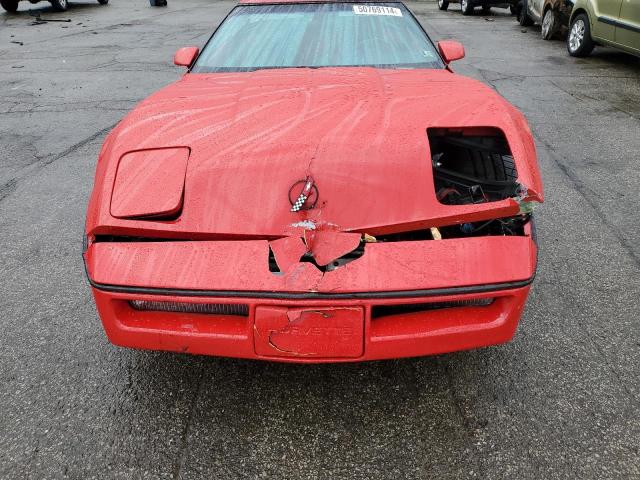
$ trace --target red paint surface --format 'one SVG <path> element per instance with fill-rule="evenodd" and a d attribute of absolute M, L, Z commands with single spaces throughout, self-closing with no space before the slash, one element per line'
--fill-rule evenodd
<path fill-rule="evenodd" d="M 437 47 L 442 57 L 445 61 L 447 63 L 464 58 L 465 54 L 464 48 L 462 44 L 456 41 L 450 40 L 442 40 L 437 43 Z"/>
<path fill-rule="evenodd" d="M 337 259 L 356 249 L 359 245 L 362 237 L 360 234 L 352 233 L 337 232 L 328 230 L 314 230 L 307 233 L 305 237 L 308 246 L 317 264 L 321 266 L 325 266 Z"/>
<path fill-rule="evenodd" d="M 176 213 L 181 209 L 185 177 L 189 152 L 189 148 L 169 148 L 134 152 L 124 155 L 119 161 L 111 202 L 111 214 L 115 217 L 124 218 L 157 215 L 168 215 Z"/>
<path fill-rule="evenodd" d="M 272 0 L 240 0 L 239 3 L 242 4 L 265 4 L 282 3 L 286 4 L 290 3 L 292 4 L 307 3 L 336 3 L 343 2 L 346 0 L 301 0 L 303 1 L 295 0 L 280 0 L 276 1 Z M 359 0 L 358 3 L 380 2 L 378 0 Z"/>
<path fill-rule="evenodd" d="M 270 247 L 280 271 L 284 272 L 288 271 L 290 267 L 298 263 L 303 255 L 307 252 L 307 247 L 300 236 L 293 236 L 291 237 L 286 237 L 269 242 L 269 247 Z"/>
<path fill-rule="evenodd" d="M 310 263 L 291 263 L 284 274 L 273 274 L 268 267 L 268 241 L 229 241 L 94 243 L 86 253 L 88 272 L 93 281 L 102 284 L 177 289 L 240 291 L 335 292 L 378 292 L 446 288 L 520 281 L 531 278 L 535 270 L 536 248 L 530 237 L 477 237 L 465 239 L 366 244 L 364 256 L 334 270 L 323 273 Z"/>
<path fill-rule="evenodd" d="M 179 49 L 174 56 L 174 65 L 189 67 L 193 62 L 198 55 L 199 51 L 199 47 L 184 47 Z"/>
<path fill-rule="evenodd" d="M 129 299 L 145 298 L 150 300 L 171 301 L 237 303 L 239 299 L 150 296 L 108 293 L 93 289 L 97 307 L 108 337 L 113 344 L 130 348 L 163 350 L 208 355 L 305 363 L 359 361 L 429 355 L 482 347 L 510 341 L 515 331 L 530 288 L 526 287 L 514 290 L 494 292 L 473 297 L 491 296 L 497 299 L 489 307 L 480 307 L 448 309 L 371 319 L 371 307 L 376 304 L 408 303 L 407 299 L 388 299 L 383 302 L 370 300 L 339 300 L 306 302 L 249 298 L 241 300 L 251 306 L 249 318 L 228 316 L 175 314 L 136 311 L 127 304 Z M 349 358 L 306 358 L 302 356 L 266 356 L 256 352 L 254 341 L 254 313 L 260 305 L 297 308 L 328 308 L 361 306 L 364 310 L 364 349 L 361 356 Z M 466 299 L 470 296 L 459 295 L 448 297 L 415 298 L 410 301 L 416 303 Z"/>
<path fill-rule="evenodd" d="M 531 197 L 541 199 L 542 189 L 532 137 L 522 115 L 487 86 L 444 70 L 378 70 L 371 68 L 332 68 L 267 70 L 248 73 L 190 74 L 144 101 L 115 128 L 106 141 L 96 171 L 96 180 L 88 212 L 87 233 L 175 236 L 195 235 L 279 237 L 297 230 L 291 224 L 307 219 L 334 225 L 337 230 L 365 232 L 373 235 L 512 215 L 519 211 L 517 203 L 510 199 L 490 204 L 449 206 L 439 203 L 434 192 L 427 128 L 494 126 L 506 134 L 519 171 L 519 181 L 529 189 Z M 108 210 L 119 157 L 134 149 L 187 146 L 191 148 L 185 183 L 183 212 L 177 221 L 169 223 L 116 219 Z M 317 209 L 292 214 L 287 194 L 292 184 L 312 174 L 320 193 Z"/>
<path fill-rule="evenodd" d="M 88 274 L 94 282 L 113 285 L 216 291 L 329 293 L 408 291 L 491 284 L 531 279 L 535 270 L 536 249 L 528 228 L 524 237 L 483 237 L 448 240 L 366 244 L 363 256 L 333 271 L 323 272 L 311 263 L 298 261 L 309 250 L 320 266 L 358 247 L 361 232 L 376 235 L 516 215 L 520 204 L 512 199 L 486 204 L 454 206 L 441 204 L 435 197 L 427 128 L 497 127 L 506 134 L 522 183 L 528 190 L 528 200 L 542 201 L 542 188 L 532 137 L 523 116 L 488 87 L 445 70 L 378 70 L 371 68 L 269 69 L 250 73 L 190 74 L 142 102 L 109 135 L 100 154 L 86 224 L 90 244 L 85 255 Z M 225 296 L 201 298 L 104 292 L 93 288 L 100 316 L 110 341 L 123 346 L 227 356 L 305 362 L 367 360 L 440 353 L 504 342 L 512 338 L 528 292 L 527 287 L 479 295 L 456 295 L 440 298 L 332 300 L 236 299 Z M 333 340 L 305 343 L 280 331 L 292 322 L 318 328 L 319 317 L 300 313 L 319 308 L 362 309 L 362 350 L 355 352 L 354 342 L 342 351 Z M 164 188 L 156 188 L 164 172 L 150 173 L 157 157 L 148 158 L 149 188 L 124 188 L 128 176 L 116 179 L 119 160 L 131 151 L 171 147 L 191 150 L 185 173 L 162 180 Z M 145 298 L 151 300 L 249 304 L 249 317 L 134 311 L 127 300 Z M 497 298 L 490 306 L 437 310 L 379 318 L 370 315 L 375 305 L 467 299 L 485 295 Z M 294 183 L 311 175 L 320 193 L 316 209 L 292 213 L 287 193 Z M 175 208 L 178 178 L 185 179 L 180 217 L 170 221 L 119 219 L 112 213 Z M 177 238 L 183 241 L 92 243 L 95 234 Z M 278 356 L 262 337 L 263 326 L 278 328 L 277 347 L 297 355 Z M 269 241 L 281 272 L 269 272 Z M 136 176 L 137 161 L 125 167 Z M 114 184 L 118 190 L 114 211 L 112 203 Z"/>
<path fill-rule="evenodd" d="M 337 308 L 292 308 L 265 306 L 260 306 L 255 309 L 254 332 L 255 351 L 257 355 L 282 357 L 327 359 L 356 358 L 362 356 L 364 347 L 364 313 L 362 307 Z"/>

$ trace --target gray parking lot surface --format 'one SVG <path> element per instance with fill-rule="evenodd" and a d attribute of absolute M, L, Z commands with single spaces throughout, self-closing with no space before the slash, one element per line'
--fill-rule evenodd
<path fill-rule="evenodd" d="M 104 336 L 83 271 L 80 253 L 85 210 L 100 144 L 111 127 L 143 97 L 180 77 L 182 71 L 171 64 L 172 53 L 181 45 L 202 45 L 233 4 L 203 0 L 172 0 L 167 8 L 150 8 L 145 1 L 113 0 L 109 6 L 75 2 L 67 13 L 53 13 L 47 5 L 22 2 L 19 14 L 0 13 L 0 479 L 178 478 L 440 478 L 640 478 L 640 200 L 640 60 L 613 50 L 598 48 L 590 59 L 569 58 L 561 41 L 543 42 L 536 27 L 521 29 L 506 10 L 496 9 L 488 16 L 461 17 L 457 4 L 441 13 L 433 2 L 408 3 L 435 40 L 454 37 L 465 44 L 468 57 L 455 65 L 457 71 L 488 83 L 526 114 L 535 137 L 546 190 L 546 204 L 536 212 L 541 253 L 538 276 L 514 342 L 502 346 L 435 357 L 348 365 L 297 366 L 126 350 L 111 346 Z M 51 18 L 71 21 L 41 23 Z"/>

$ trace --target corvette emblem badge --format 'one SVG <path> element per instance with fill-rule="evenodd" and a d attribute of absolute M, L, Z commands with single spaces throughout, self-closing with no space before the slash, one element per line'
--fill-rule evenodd
<path fill-rule="evenodd" d="M 318 189 L 315 184 L 314 180 L 310 175 L 306 179 L 298 181 L 292 185 L 292 186 L 289 190 L 289 201 L 291 205 L 290 212 L 297 212 L 301 210 L 309 210 L 314 208 L 317 202 L 319 195 Z M 296 198 L 295 195 L 299 192 Z"/>

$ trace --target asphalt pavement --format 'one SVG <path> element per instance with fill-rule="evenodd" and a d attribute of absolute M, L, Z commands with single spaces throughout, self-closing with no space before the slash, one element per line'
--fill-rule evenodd
<path fill-rule="evenodd" d="M 456 71 L 485 81 L 526 114 L 535 137 L 546 190 L 546 202 L 536 213 L 541 252 L 538 275 L 514 342 L 501 346 L 434 357 L 347 365 L 298 366 L 127 350 L 111 346 L 104 336 L 84 274 L 80 253 L 84 217 L 99 148 L 106 134 L 139 100 L 183 74 L 170 60 L 178 46 L 202 45 L 234 3 L 202 0 L 169 0 L 168 8 L 151 8 L 145 0 L 114 0 L 106 7 L 95 2 L 73 3 L 67 13 L 53 13 L 47 4 L 21 3 L 20 13 L 0 15 L 0 479 L 154 479 L 158 478 L 445 479 L 623 479 L 640 478 L 640 59 L 602 47 L 586 60 L 568 57 L 563 41 L 541 41 L 538 27 L 521 28 L 505 9 L 463 18 L 456 4 L 447 12 L 438 12 L 435 1 L 408 3 L 434 39 L 455 38 L 466 44 L 467 57 L 455 65 Z"/>

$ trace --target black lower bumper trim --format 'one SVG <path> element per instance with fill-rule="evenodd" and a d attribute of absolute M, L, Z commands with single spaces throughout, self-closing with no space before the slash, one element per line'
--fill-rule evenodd
<path fill-rule="evenodd" d="M 534 277 L 525 280 L 519 281 L 470 286 L 416 290 L 372 292 L 335 293 L 301 292 L 237 291 L 211 290 L 176 289 L 125 286 L 102 284 L 94 282 L 89 278 L 91 286 L 102 291 L 119 293 L 189 297 L 253 298 L 292 300 L 326 300 L 373 299 L 389 299 L 429 297 L 483 293 L 495 291 L 510 290 L 524 287 L 533 283 Z"/>

